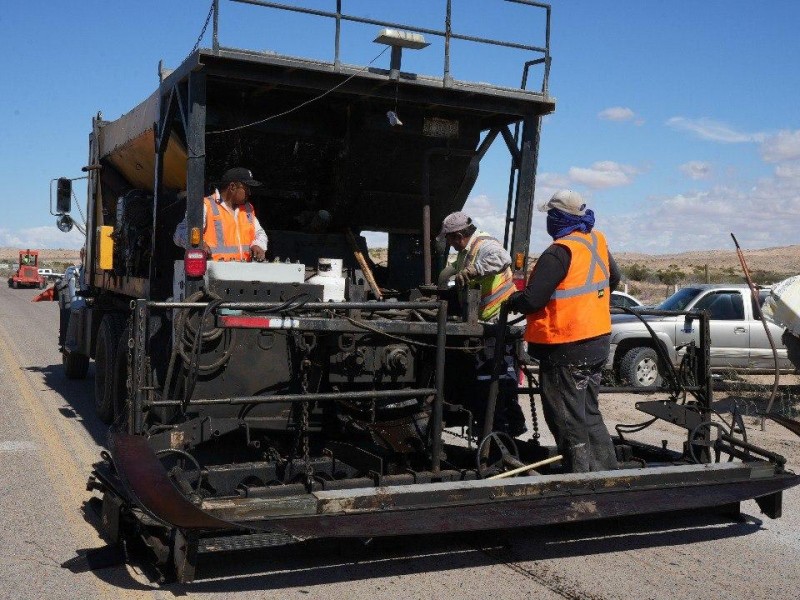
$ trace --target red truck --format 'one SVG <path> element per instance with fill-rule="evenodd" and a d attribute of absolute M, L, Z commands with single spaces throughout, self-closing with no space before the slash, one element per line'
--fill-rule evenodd
<path fill-rule="evenodd" d="M 8 284 L 10 288 L 31 287 L 37 287 L 43 290 L 46 286 L 46 280 L 38 271 L 38 251 L 33 251 L 29 249 L 24 251 L 19 251 L 19 265 L 17 270 L 8 280 Z"/>

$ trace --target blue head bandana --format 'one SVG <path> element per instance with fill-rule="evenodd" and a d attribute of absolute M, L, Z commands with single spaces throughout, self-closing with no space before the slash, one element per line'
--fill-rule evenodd
<path fill-rule="evenodd" d="M 585 233 L 591 232 L 594 226 L 595 220 L 593 211 L 590 209 L 585 210 L 585 215 L 581 216 L 571 214 L 555 208 L 551 208 L 547 214 L 547 230 L 549 235 L 555 240 L 570 234 L 575 231 L 579 231 Z"/>

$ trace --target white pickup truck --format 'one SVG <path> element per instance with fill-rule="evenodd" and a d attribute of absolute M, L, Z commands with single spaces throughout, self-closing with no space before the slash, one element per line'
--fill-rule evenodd
<path fill-rule="evenodd" d="M 37 272 L 47 280 L 54 280 L 62 276 L 60 273 L 55 273 L 52 269 L 48 268 L 39 268 Z"/>
<path fill-rule="evenodd" d="M 773 354 L 762 323 L 758 320 L 750 290 L 746 285 L 705 284 L 683 287 L 655 308 L 662 310 L 706 310 L 710 313 L 711 367 L 717 370 L 757 370 L 774 368 Z M 612 319 L 611 350 L 606 368 L 612 370 L 616 379 L 636 387 L 656 386 L 660 384 L 661 372 L 654 341 L 643 324 L 636 316 L 628 314 L 613 314 Z M 655 333 L 675 366 L 679 364 L 683 354 L 678 348 L 692 341 L 699 342 L 697 321 L 691 321 L 691 329 L 687 331 L 685 316 L 643 316 Z M 781 340 L 783 328 L 768 321 L 772 337 L 778 347 L 779 369 L 793 369 Z M 769 294 L 769 290 L 759 290 L 759 300 L 762 305 Z"/>

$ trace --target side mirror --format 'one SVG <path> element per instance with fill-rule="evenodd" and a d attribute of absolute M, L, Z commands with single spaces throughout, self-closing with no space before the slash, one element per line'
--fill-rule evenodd
<path fill-rule="evenodd" d="M 61 177 L 57 181 L 57 192 L 56 213 L 63 214 L 69 213 L 71 209 L 72 189 L 72 181 L 68 178 Z"/>
<path fill-rule="evenodd" d="M 73 221 L 71 217 L 67 214 L 63 214 L 59 216 L 56 223 L 59 230 L 66 233 L 72 230 L 73 226 Z"/>

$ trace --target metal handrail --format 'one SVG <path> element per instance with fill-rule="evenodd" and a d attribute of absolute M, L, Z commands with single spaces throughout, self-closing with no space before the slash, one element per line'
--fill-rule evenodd
<path fill-rule="evenodd" d="M 400 29 L 445 38 L 443 80 L 446 86 L 453 81 L 450 72 L 450 41 L 454 39 L 469 42 L 541 53 L 545 69 L 542 82 L 541 93 L 547 93 L 550 59 L 550 26 L 551 8 L 549 4 L 530 0 L 502 0 L 507 2 L 546 10 L 545 46 L 538 46 L 463 34 L 451 31 L 452 0 L 446 0 L 445 25 L 443 30 L 435 29 L 363 17 L 342 12 L 342 0 L 334 0 L 336 8 L 334 12 L 264 0 L 229 0 L 234 2 L 333 19 L 335 23 L 334 54 L 334 67 L 340 67 L 341 30 L 341 21 Z M 218 29 L 219 23 L 219 0 L 214 1 L 213 38 L 213 51 L 219 51 Z"/>

